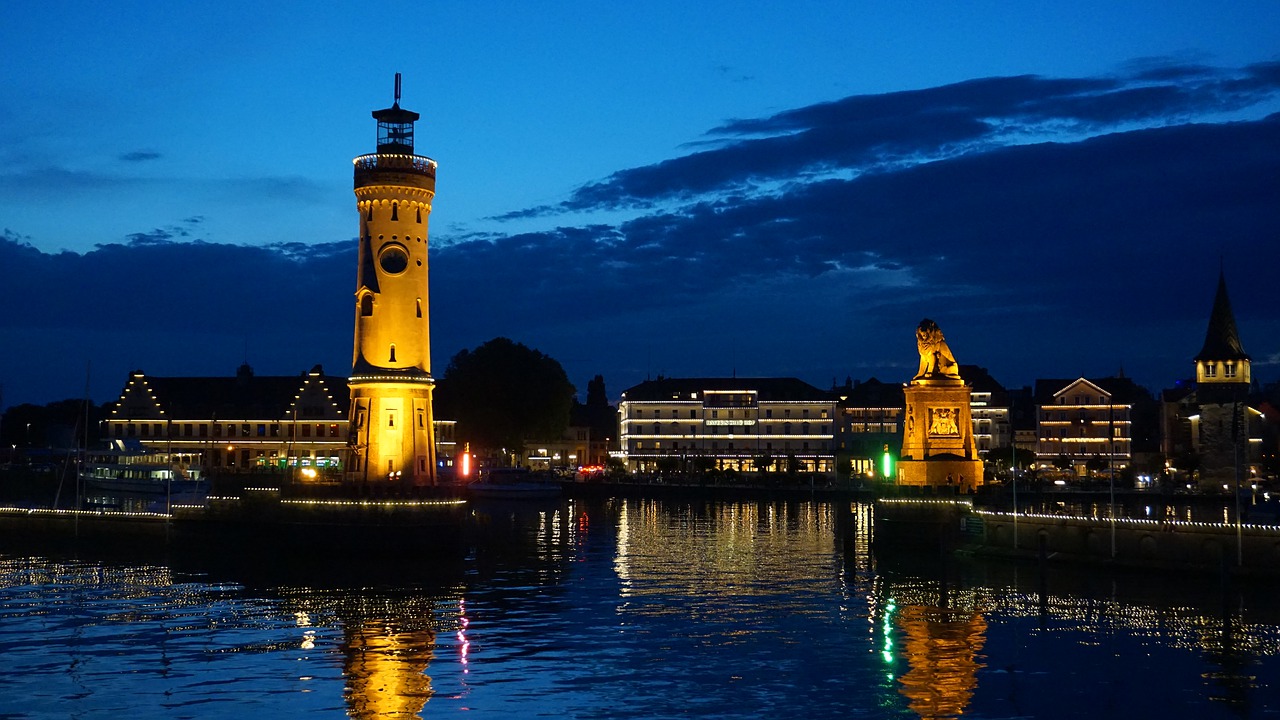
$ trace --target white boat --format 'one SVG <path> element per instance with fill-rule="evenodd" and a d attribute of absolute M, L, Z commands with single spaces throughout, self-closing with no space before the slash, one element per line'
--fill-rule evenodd
<path fill-rule="evenodd" d="M 195 456 L 188 454 L 171 453 L 145 447 L 133 439 L 111 440 L 107 449 L 87 452 L 80 476 L 87 487 L 118 492 L 183 494 L 207 490 L 207 479 L 200 468 L 192 462 Z"/>
<path fill-rule="evenodd" d="M 548 474 L 535 473 L 523 468 L 498 468 L 482 470 L 478 479 L 464 486 L 468 494 L 475 498 L 492 499 L 541 499 L 559 497 L 561 493 L 561 482 L 555 477 Z"/>

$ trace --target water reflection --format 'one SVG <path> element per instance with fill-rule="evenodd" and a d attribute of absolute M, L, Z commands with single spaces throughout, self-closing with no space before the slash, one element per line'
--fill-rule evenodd
<path fill-rule="evenodd" d="M 1280 678 L 1280 607 L 1274 602 L 1276 583 L 1260 579 L 1226 585 L 1213 578 L 1115 571 L 1086 567 L 1026 565 L 881 554 L 871 605 L 882 621 L 884 660 L 889 671 L 905 662 L 900 690 L 920 717 L 952 717 L 966 713 L 1068 718 L 1070 708 L 1093 708 L 1104 700 L 1111 716 L 1186 716 L 1192 706 L 1200 716 L 1247 716 L 1261 706 L 1276 709 L 1280 696 L 1275 680 L 1260 681 L 1267 671 Z M 1154 676 L 1176 691 L 1147 693 Z"/>
<path fill-rule="evenodd" d="M 74 557 L 0 549 L 0 715 L 167 718 L 176 716 L 229 717 L 270 714 L 428 718 L 447 714 L 639 718 L 1060 717 L 1242 716 L 1280 711 L 1280 609 L 1270 584 L 1229 586 L 1177 577 L 940 558 L 937 554 L 875 552 L 868 507 L 804 502 L 692 502 L 616 500 L 476 508 L 459 556 L 389 546 L 375 554 L 317 555 L 265 546 L 112 558 L 81 547 Z"/>
<path fill-rule="evenodd" d="M 414 717 L 421 711 L 432 694 L 431 679 L 426 673 L 432 658 L 435 645 L 435 633 L 431 628 L 411 629 L 402 628 L 387 620 L 377 619 L 344 625 L 344 641 L 340 648 L 345 657 L 346 695 L 350 716 L 361 718 L 386 717 Z"/>
<path fill-rule="evenodd" d="M 929 606 L 906 606 L 899 609 L 896 621 L 906 638 L 902 652 L 911 669 L 900 678 L 902 694 L 909 699 L 909 707 L 923 718 L 955 717 L 964 713 L 977 685 L 977 672 L 983 666 L 977 659 L 982 648 L 987 625 L 981 614 L 973 611 Z"/>

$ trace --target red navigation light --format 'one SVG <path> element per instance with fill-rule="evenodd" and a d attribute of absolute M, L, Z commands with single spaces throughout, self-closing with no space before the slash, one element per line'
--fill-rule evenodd
<path fill-rule="evenodd" d="M 472 473 L 472 467 L 471 456 L 469 450 L 469 442 L 464 447 L 463 452 L 459 455 L 457 463 L 459 476 L 463 478 L 469 478 Z"/>

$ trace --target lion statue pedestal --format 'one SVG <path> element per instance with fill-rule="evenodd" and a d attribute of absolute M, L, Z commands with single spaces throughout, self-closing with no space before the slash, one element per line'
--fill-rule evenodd
<path fill-rule="evenodd" d="M 920 362 L 919 371 L 904 390 L 906 409 L 904 421 L 904 439 L 899 461 L 897 481 L 899 485 L 949 487 L 958 492 L 971 492 L 983 483 L 983 466 L 978 456 L 972 429 L 969 388 L 960 376 L 958 366 L 937 324 L 927 318 L 921 321 L 916 333 Z"/>

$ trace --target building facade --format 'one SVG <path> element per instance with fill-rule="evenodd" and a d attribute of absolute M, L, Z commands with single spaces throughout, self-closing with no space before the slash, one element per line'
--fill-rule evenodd
<path fill-rule="evenodd" d="M 845 386 L 835 389 L 838 401 L 837 455 L 839 459 L 838 471 L 842 477 L 874 479 L 884 474 L 883 456 L 886 448 L 895 456 L 902 443 L 902 421 L 905 405 L 902 383 L 883 383 L 873 377 L 865 381 L 847 381 Z"/>
<path fill-rule="evenodd" d="M 343 403 L 347 378 L 325 374 L 320 366 L 296 376 L 256 376 L 246 363 L 233 377 L 157 377 L 133 370 L 104 422 L 101 435 L 107 440 L 133 438 L 147 447 L 195 456 L 206 471 L 214 474 L 285 471 L 297 482 L 337 480 L 343 476 L 349 426 Z M 436 421 L 437 453 L 448 467 L 454 455 L 453 421 Z"/>
<path fill-rule="evenodd" d="M 1006 389 L 992 377 L 986 368 L 973 365 L 960 365 L 960 373 L 970 387 L 970 401 L 973 433 L 979 456 L 985 461 L 989 459 L 990 451 L 1000 448 L 1007 448 L 1014 442 L 1011 420 L 1011 398 Z"/>
<path fill-rule="evenodd" d="M 359 215 L 358 281 L 355 296 L 355 325 L 352 369 L 349 385 L 350 462 L 346 470 L 350 481 L 431 485 L 437 480 L 432 396 L 434 385 L 430 365 L 428 274 L 428 222 L 435 192 L 436 162 L 414 153 L 414 124 L 421 116 L 399 107 L 400 78 L 397 73 L 394 106 L 372 112 L 378 128 L 377 151 L 354 159 L 354 187 Z"/>
<path fill-rule="evenodd" d="M 631 472 L 693 472 L 714 469 L 748 472 L 790 472 L 831 474 L 835 472 L 835 432 L 837 404 L 835 396 L 794 378 L 714 378 L 660 379 L 639 384 L 624 392 L 619 404 L 620 436 L 619 455 Z"/>
<path fill-rule="evenodd" d="M 1091 472 L 1118 471 L 1130 466 L 1133 459 L 1133 419 L 1135 406 L 1145 392 L 1128 378 L 1120 377 L 1088 379 L 1081 377 L 1074 380 L 1044 379 L 1036 380 L 1037 430 L 1036 464 L 1042 470 L 1059 470 L 1083 477 Z"/>

